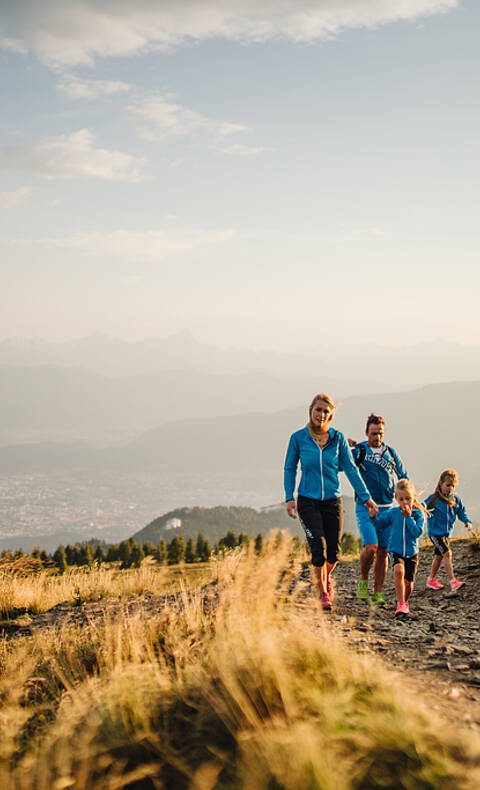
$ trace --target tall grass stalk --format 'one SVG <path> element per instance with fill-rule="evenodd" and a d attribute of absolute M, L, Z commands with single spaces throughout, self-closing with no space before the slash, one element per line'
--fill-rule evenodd
<path fill-rule="evenodd" d="M 348 653 L 332 635 L 332 629 L 313 598 L 304 600 L 288 594 L 291 576 L 285 572 L 292 560 L 287 540 L 258 559 L 251 550 L 233 553 L 215 566 L 217 605 L 205 606 L 200 593 L 183 592 L 183 607 L 169 606 L 150 619 L 124 614 L 115 621 L 104 620 L 85 628 L 43 633 L 1 647 L 0 721 L 5 734 L 0 755 L 0 777 L 11 790 L 122 790 L 241 788 L 245 790 L 361 790 L 387 788 L 460 790 L 480 785 L 480 751 L 468 752 L 460 740 L 441 723 L 424 718 L 406 692 L 374 658 Z"/>

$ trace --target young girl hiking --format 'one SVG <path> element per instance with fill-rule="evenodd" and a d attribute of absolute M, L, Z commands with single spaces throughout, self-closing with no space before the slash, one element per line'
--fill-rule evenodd
<path fill-rule="evenodd" d="M 427 533 L 434 547 L 434 557 L 429 578 L 426 583 L 427 589 L 440 590 L 445 586 L 436 579 L 442 560 L 448 578 L 451 590 L 455 591 L 461 588 L 465 583 L 455 577 L 452 562 L 452 554 L 448 544 L 457 518 L 464 523 L 467 530 L 472 531 L 471 521 L 460 498 L 454 494 L 455 487 L 458 483 L 458 477 L 454 469 L 447 469 L 441 473 L 435 492 L 426 499 L 425 504 L 429 512 L 427 522 Z"/>
<path fill-rule="evenodd" d="M 390 534 L 388 544 L 388 551 L 392 560 L 394 575 L 394 583 L 397 601 L 396 615 L 410 614 L 408 601 L 414 586 L 414 581 L 417 569 L 418 559 L 418 540 L 423 531 L 425 518 L 424 514 L 425 508 L 420 504 L 413 484 L 408 479 L 400 479 L 395 486 L 395 496 L 398 506 L 380 514 L 375 520 L 375 524 L 379 529 L 390 528 Z"/>

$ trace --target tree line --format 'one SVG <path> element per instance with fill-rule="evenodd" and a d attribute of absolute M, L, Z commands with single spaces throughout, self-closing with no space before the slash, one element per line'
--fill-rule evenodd
<path fill-rule="evenodd" d="M 175 535 L 168 543 L 162 538 L 156 546 L 150 541 L 138 544 L 133 537 L 116 544 L 109 544 L 94 540 L 65 546 L 61 545 L 50 555 L 44 550 L 36 548 L 29 554 L 20 549 L 14 551 L 4 550 L 1 555 L 3 560 L 17 560 L 23 557 L 32 557 L 45 567 L 55 566 L 62 574 L 70 567 L 91 567 L 105 563 L 118 563 L 122 569 L 140 566 L 145 557 L 151 557 L 160 565 L 191 564 L 208 561 L 238 547 L 248 547 L 251 542 L 255 552 L 260 555 L 265 547 L 265 538 L 261 532 L 253 539 L 245 531 L 237 535 L 234 530 L 230 530 L 215 543 L 212 550 L 209 540 L 200 532 L 195 540 L 190 536 L 187 541 L 182 535 Z M 347 554 L 357 554 L 360 541 L 347 531 L 342 538 L 342 551 Z M 282 532 L 275 532 L 272 539 L 278 547 L 284 538 Z M 299 549 L 303 542 L 295 535 L 293 542 L 295 548 Z"/>

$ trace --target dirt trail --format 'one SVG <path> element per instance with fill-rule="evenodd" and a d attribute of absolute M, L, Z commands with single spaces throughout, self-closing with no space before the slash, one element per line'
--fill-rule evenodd
<path fill-rule="evenodd" d="M 336 596 L 334 609 L 328 616 L 337 632 L 356 652 L 377 654 L 389 669 L 402 673 L 402 682 L 408 677 L 408 685 L 417 693 L 420 706 L 438 711 L 454 725 L 468 728 L 473 733 L 480 735 L 480 553 L 472 551 L 470 539 L 453 542 L 454 573 L 466 583 L 458 593 L 450 593 L 442 570 L 438 579 L 446 584 L 443 591 L 432 591 L 426 588 L 426 582 L 432 559 L 432 549 L 421 549 L 415 586 L 410 603 L 411 616 L 399 619 L 394 617 L 396 603 L 391 568 L 388 573 L 384 591 L 387 601 L 386 607 L 373 607 L 369 603 L 356 600 L 356 589 L 359 576 L 359 561 L 339 564 L 335 570 Z M 314 592 L 309 570 L 304 568 L 299 577 L 309 594 Z"/>

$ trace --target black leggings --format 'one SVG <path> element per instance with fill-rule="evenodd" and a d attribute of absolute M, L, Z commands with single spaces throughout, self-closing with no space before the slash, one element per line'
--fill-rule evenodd
<path fill-rule="evenodd" d="M 340 541 L 343 525 L 343 505 L 341 497 L 327 500 L 317 500 L 298 495 L 297 508 L 300 520 L 305 531 L 312 555 L 312 565 L 318 567 L 322 567 L 326 561 L 331 564 L 337 563 L 340 552 Z"/>

